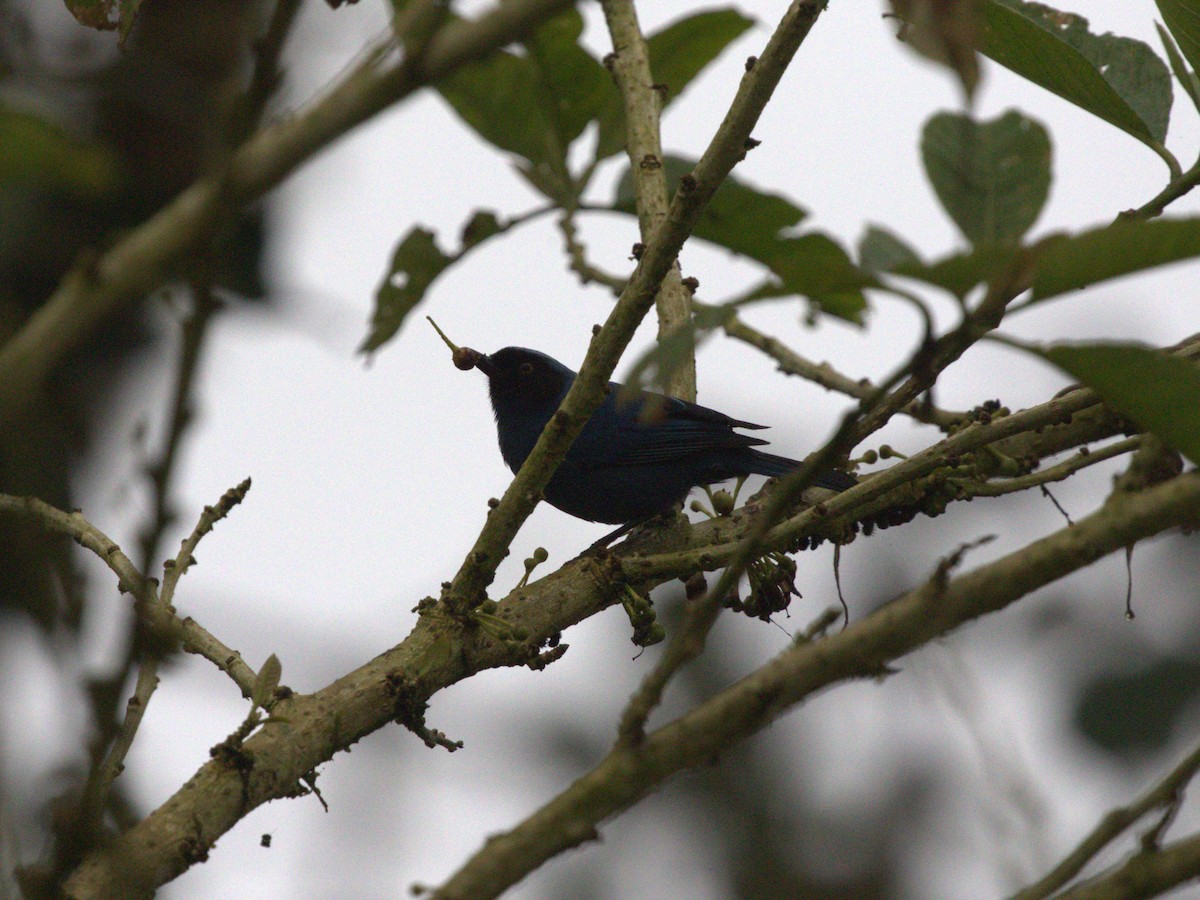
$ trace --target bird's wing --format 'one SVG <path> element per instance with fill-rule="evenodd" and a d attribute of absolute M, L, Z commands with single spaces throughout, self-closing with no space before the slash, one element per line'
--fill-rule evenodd
<path fill-rule="evenodd" d="M 684 401 L 655 394 L 644 393 L 625 407 L 618 419 L 618 438 L 608 449 L 617 451 L 610 457 L 610 464 L 620 466 L 673 462 L 705 451 L 742 448 L 766 444 L 765 440 L 734 432 L 734 428 L 761 429 L 765 426 L 734 419 L 715 410 Z"/>

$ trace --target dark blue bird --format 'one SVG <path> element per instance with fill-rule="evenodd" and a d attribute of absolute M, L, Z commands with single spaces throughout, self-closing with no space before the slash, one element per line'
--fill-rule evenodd
<path fill-rule="evenodd" d="M 767 441 L 736 432 L 734 428 L 755 429 L 766 427 L 733 418 L 703 406 L 647 392 L 621 398 L 622 385 L 610 381 L 604 399 L 569 450 L 543 492 L 547 502 L 572 516 L 603 523 L 633 525 L 669 510 L 695 487 L 750 474 L 781 476 L 800 466 L 798 461 L 754 449 Z M 487 375 L 503 459 L 514 473 L 519 469 L 575 379 L 576 373 L 547 355 L 527 348 L 509 347 L 487 356 L 463 347 L 465 369 L 474 364 Z M 856 484 L 854 477 L 832 470 L 817 477 L 816 486 L 842 491 Z"/>

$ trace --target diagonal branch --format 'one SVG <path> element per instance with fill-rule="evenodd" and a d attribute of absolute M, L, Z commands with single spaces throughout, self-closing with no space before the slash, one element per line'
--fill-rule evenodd
<path fill-rule="evenodd" d="M 582 556 L 500 601 L 494 616 L 529 634 L 523 645 L 497 640 L 446 615 L 439 605 L 426 606 L 411 633 L 397 646 L 316 693 L 280 699 L 272 713 L 274 720 L 244 742 L 244 758 L 254 762 L 248 771 L 214 759 L 203 766 L 174 796 L 119 838 L 107 852 L 89 855 L 68 881 L 67 892 L 78 897 L 112 896 L 139 887 L 146 890 L 167 882 L 196 862 L 213 843 L 256 807 L 271 800 L 296 795 L 315 768 L 366 735 L 396 720 L 414 721 L 435 692 L 488 668 L 529 664 L 546 641 L 616 602 L 615 586 L 625 581 L 644 588 L 704 569 L 717 568 L 746 532 L 748 514 L 737 510 L 733 515 L 692 526 L 688 550 L 652 553 L 654 535 L 603 560 Z M 781 547 L 794 538 L 817 533 L 830 522 L 853 521 L 857 511 L 889 507 L 889 492 L 907 495 L 923 473 L 943 464 L 945 455 L 1029 439 L 1022 453 L 1051 453 L 1116 434 L 1125 426 L 1088 391 L 1079 389 L 1028 410 L 972 425 L 936 446 L 874 476 L 829 503 L 825 516 L 795 516 L 768 537 L 768 546 Z M 899 608 L 894 604 L 841 633 L 861 636 L 868 654 L 861 670 L 853 670 L 854 650 L 844 649 L 848 678 L 874 674 L 879 642 L 886 640 L 887 622 L 877 618 Z M 1197 475 L 1190 475 L 1154 489 L 1156 498 L 1177 481 L 1192 484 Z M 1191 338 L 1174 351 L 1194 354 L 1199 342 Z M 1156 527 L 1165 530 L 1171 521 L 1164 517 Z M 1121 499 L 1144 502 L 1140 493 Z M 1127 507 L 1116 505 L 1107 511 L 1111 515 Z"/>
<path fill-rule="evenodd" d="M 567 0 L 507 0 L 476 20 L 449 24 L 429 40 L 417 65 L 387 60 L 384 53 L 374 53 L 305 112 L 260 130 L 233 154 L 221 175 L 195 183 L 143 224 L 134 229 L 93 262 L 70 273 L 46 302 L 0 350 L 0 421 L 7 419 L 35 396 L 50 373 L 110 317 L 170 278 L 187 254 L 210 239 L 247 206 L 258 200 L 316 153 L 375 114 L 461 66 L 481 58 L 524 34 L 543 20 L 572 4 Z"/>
<path fill-rule="evenodd" d="M 588 418 L 603 399 L 605 387 L 621 354 L 653 302 L 659 287 L 712 196 L 744 154 L 744 144 L 796 52 L 828 0 L 796 0 L 789 7 L 754 67 L 746 72 L 728 112 L 692 173 L 683 178 L 663 221 L 644 248 L 638 266 L 603 327 L 593 339 L 576 380 L 482 530 L 444 596 L 452 613 L 459 615 L 480 602 L 512 540 L 540 498 L 540 494 Z"/>
<path fill-rule="evenodd" d="M 1166 776 L 1142 796 L 1129 805 L 1109 811 L 1092 831 L 1045 877 L 1014 895 L 1012 900 L 1039 900 L 1048 897 L 1071 880 L 1110 843 L 1152 810 L 1177 803 L 1184 790 L 1200 769 L 1200 747 L 1197 747 Z"/>
<path fill-rule="evenodd" d="M 510 832 L 492 836 L 484 847 L 439 889 L 433 897 L 475 900 L 494 897 L 557 854 L 598 836 L 598 826 L 658 788 L 668 777 L 684 769 L 704 765 L 730 745 L 757 732 L 793 706 L 838 681 L 884 674 L 892 661 L 972 620 L 1000 610 L 1027 594 L 1136 541 L 1175 527 L 1200 525 L 1200 473 L 1191 473 L 1141 493 L 1121 496 L 1087 518 L 1000 559 L 952 580 L 942 566 L 930 581 L 842 631 L 818 641 L 795 644 L 771 662 L 669 724 L 647 735 L 639 745 L 620 744 L 596 767 Z"/>
<path fill-rule="evenodd" d="M 1173 888 L 1200 878 L 1200 834 L 1194 834 L 1156 850 L 1137 853 L 1120 866 L 1090 881 L 1056 895 L 1056 900 L 1120 900 L 1158 896 Z"/>

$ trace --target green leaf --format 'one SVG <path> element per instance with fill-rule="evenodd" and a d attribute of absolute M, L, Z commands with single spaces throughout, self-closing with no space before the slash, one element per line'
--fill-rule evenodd
<path fill-rule="evenodd" d="M 1131 343 L 1099 343 L 1076 345 L 1057 345 L 1035 351 L 1094 390 L 1107 403 L 1142 429 L 1153 433 L 1194 463 L 1200 463 L 1200 371 L 1194 363 L 1168 354 L 1158 349 Z"/>
<path fill-rule="evenodd" d="M 1156 0 L 1158 8 L 1165 24 L 1177 42 L 1180 51 L 1190 64 L 1193 72 L 1200 71 L 1200 0 Z"/>
<path fill-rule="evenodd" d="M 1173 73 L 1197 109 L 1200 110 L 1200 80 L 1182 56 L 1169 31 L 1156 21 L 1156 29 L 1167 53 L 1169 63 Z"/>
<path fill-rule="evenodd" d="M 432 282 L 455 260 L 438 249 L 433 231 L 414 226 L 395 249 L 389 270 L 377 291 L 370 332 L 359 348 L 359 352 L 369 353 L 375 351 L 394 336 L 407 316 L 422 299 Z"/>
<path fill-rule="evenodd" d="M 842 248 L 826 235 L 812 234 L 801 237 L 784 237 L 781 233 L 795 226 L 807 216 L 806 212 L 782 196 L 759 191 L 729 177 L 711 199 L 693 231 L 693 235 L 754 259 L 770 268 L 781 280 L 783 289 L 779 294 L 800 293 L 817 302 L 825 311 L 854 322 L 859 322 L 866 303 L 860 289 L 874 283 L 871 277 L 856 267 Z M 628 168 L 618 184 L 613 209 L 635 215 L 632 175 Z M 693 169 L 693 162 L 676 157 L 668 157 L 665 162 L 669 184 L 673 184 Z"/>
<path fill-rule="evenodd" d="M 437 245 L 434 232 L 420 227 L 412 228 L 394 250 L 389 270 L 376 292 L 375 304 L 369 333 L 358 349 L 363 353 L 372 353 L 395 335 L 408 315 L 423 298 L 435 280 L 450 266 L 457 262 L 467 253 L 487 240 L 508 230 L 514 223 L 502 223 L 493 211 L 481 210 L 474 213 L 461 230 L 461 249 L 455 254 L 446 254 Z"/>
<path fill-rule="evenodd" d="M 460 239 L 464 251 L 506 230 L 493 211 L 482 210 L 476 212 L 462 228 Z"/>
<path fill-rule="evenodd" d="M 728 45 L 739 37 L 754 24 L 754 20 L 731 8 L 702 11 L 674 22 L 648 38 L 647 43 L 652 75 L 655 82 L 665 84 L 668 90 L 663 103 L 668 104 L 678 97 L 696 76 L 716 58 Z"/>
<path fill-rule="evenodd" d="M 990 282 L 993 278 L 1009 265 L 1018 249 L 1010 245 L 983 245 L 965 253 L 959 253 L 931 263 L 917 261 L 897 264 L 893 270 L 894 274 L 915 279 L 946 290 L 961 300 L 978 285 Z"/>
<path fill-rule="evenodd" d="M 870 225 L 858 243 L 858 252 L 861 268 L 867 272 L 876 273 L 890 272 L 900 265 L 921 265 L 918 255 L 908 244 L 891 232 L 879 226 Z"/>
<path fill-rule="evenodd" d="M 913 51 L 947 68 L 957 76 L 969 101 L 973 96 L 980 78 L 976 36 L 978 25 L 978 5 L 975 0 L 891 0 L 890 5 L 894 14 L 903 24 L 896 36 Z"/>
<path fill-rule="evenodd" d="M 928 121 L 923 131 L 921 148 L 925 170 L 940 201 L 965 236 L 973 245 L 1016 243 L 1033 224 L 1047 199 L 1050 181 L 1050 141 L 1042 125 L 1012 110 L 989 122 L 977 123 L 963 114 L 939 113 Z"/>
<path fill-rule="evenodd" d="M 775 251 L 780 232 L 798 225 L 808 213 L 781 195 L 759 191 L 730 176 L 722 185 L 710 201 L 693 231 L 694 235 L 760 261 L 767 261 Z M 632 172 L 627 168 L 618 184 L 613 209 L 636 216 Z M 664 162 L 669 186 L 674 187 L 683 176 L 692 171 L 695 162 L 674 156 L 667 156 Z"/>
<path fill-rule="evenodd" d="M 818 304 L 824 311 L 856 324 L 862 324 L 862 315 L 867 305 L 861 289 L 875 284 L 874 279 L 855 266 L 843 248 L 831 238 L 821 233 L 811 233 L 800 237 L 783 239 L 777 242 L 775 252 L 767 263 L 789 291 L 809 298 Z"/>
<path fill-rule="evenodd" d="M 667 89 L 662 101 L 664 109 L 677 98 L 697 75 L 714 60 L 732 42 L 754 24 L 754 20 L 730 8 L 702 11 L 674 22 L 646 39 L 653 81 L 666 85 Z M 625 122 L 623 105 L 619 92 L 613 88 L 611 105 L 599 115 L 600 127 L 596 157 L 601 160 L 621 151 L 625 145 Z"/>
<path fill-rule="evenodd" d="M 1200 256 L 1200 217 L 1183 219 L 1158 219 L 1147 221 L 1120 220 L 1110 225 L 1071 236 L 1054 236 L 1045 240 L 1039 247 L 1033 286 L 1032 300 L 1041 300 L 1103 281 L 1170 263 Z"/>
<path fill-rule="evenodd" d="M 437 84 L 439 92 L 461 118 L 490 144 L 524 158 L 530 164 L 525 173 L 539 189 L 553 199 L 563 199 L 573 192 L 566 174 L 568 147 L 611 102 L 615 91 L 607 71 L 576 43 L 583 27 L 581 15 L 572 9 L 542 25 L 526 42 L 526 56 L 501 51 L 471 65 L 462 67 Z"/>
<path fill-rule="evenodd" d="M 554 128 L 541 104 L 536 67 L 528 58 L 502 51 L 493 54 L 482 61 L 458 69 L 437 85 L 437 89 L 463 120 L 490 144 L 536 163 L 545 161 L 551 156 Z"/>
<path fill-rule="evenodd" d="M 574 9 L 552 19 L 536 31 L 526 43 L 530 59 L 535 65 L 542 96 L 539 101 L 556 131 L 561 147 L 565 148 L 581 134 L 588 123 L 594 119 L 610 100 L 614 90 L 611 78 L 603 66 L 577 43 L 583 28 L 583 17 Z"/>
<path fill-rule="evenodd" d="M 114 190 L 118 182 L 118 168 L 116 156 L 103 145 L 78 140 L 56 126 L 37 116 L 0 105 L 0 181 L 26 182 L 92 197 L 99 196 Z"/>
<path fill-rule="evenodd" d="M 1152 146 L 1160 145 L 1165 136 L 1171 100 L 1170 80 L 1166 65 L 1142 42 L 1110 35 L 1096 36 L 1087 31 L 1087 19 L 1039 5 L 1012 0 L 981 0 L 980 50 L 996 62 Z"/>

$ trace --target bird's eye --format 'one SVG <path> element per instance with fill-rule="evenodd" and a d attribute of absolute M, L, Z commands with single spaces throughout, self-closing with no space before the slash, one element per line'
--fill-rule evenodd
<path fill-rule="evenodd" d="M 533 364 L 529 362 L 525 362 L 520 365 L 519 370 L 520 374 L 528 376 L 533 374 L 534 368 Z"/>

